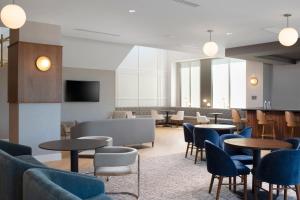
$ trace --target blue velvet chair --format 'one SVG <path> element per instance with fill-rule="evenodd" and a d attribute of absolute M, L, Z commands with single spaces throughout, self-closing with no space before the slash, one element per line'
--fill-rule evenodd
<path fill-rule="evenodd" d="M 292 148 L 296 150 L 299 150 L 300 148 L 300 138 L 291 138 L 284 140 L 292 144 Z"/>
<path fill-rule="evenodd" d="M 245 138 L 251 138 L 252 136 L 252 128 L 250 127 L 246 127 L 248 128 L 244 128 L 239 134 L 241 136 Z"/>
<path fill-rule="evenodd" d="M 104 183 L 100 180 L 90 176 L 82 175 L 76 173 L 60 171 L 52 169 L 36 169 L 28 169 L 24 174 L 23 189 L 23 200 L 82 200 L 107 200 L 111 199 L 104 194 Z"/>
<path fill-rule="evenodd" d="M 251 150 L 234 148 L 227 145 L 223 142 L 227 139 L 240 138 L 245 138 L 241 135 L 237 134 L 225 134 L 220 136 L 220 148 L 224 150 L 228 155 L 230 155 L 233 160 L 237 160 L 247 165 L 253 163 L 253 158 Z"/>
<path fill-rule="evenodd" d="M 212 174 L 211 180 L 209 188 L 209 193 L 211 193 L 215 177 L 216 178 L 220 179 L 219 180 L 217 191 L 216 200 L 218 200 L 220 196 L 221 186 L 223 185 L 223 181 L 224 177 L 228 177 L 229 178 L 234 177 L 241 176 L 243 180 L 243 183 L 239 184 L 234 185 L 235 188 L 236 186 L 237 185 L 243 185 L 244 187 L 244 200 L 247 200 L 247 176 L 250 172 L 250 169 L 237 160 L 232 160 L 229 155 L 225 152 L 217 145 L 209 141 L 205 141 L 205 145 L 207 160 L 207 168 L 208 172 Z"/>
<path fill-rule="evenodd" d="M 300 199 L 300 150 L 278 150 L 271 153 L 262 158 L 257 168 L 256 173 L 256 178 L 255 197 L 257 200 L 257 190 L 261 182 L 269 183 L 269 199 L 273 199 L 273 189 L 278 190 L 278 188 L 273 188 L 273 185 L 279 185 L 284 186 L 284 199 L 287 199 L 287 190 L 289 186 L 295 186 L 297 197 L 298 200 Z"/>
<path fill-rule="evenodd" d="M 191 154 L 192 156 L 193 148 L 193 137 L 194 125 L 193 125 L 190 123 L 183 123 L 184 137 L 185 141 L 187 144 L 186 152 L 185 157 L 186 158 L 191 144 Z"/>
<path fill-rule="evenodd" d="M 198 154 L 200 150 L 200 156 L 201 162 L 203 159 L 203 149 L 205 149 L 205 140 L 211 141 L 213 143 L 217 145 L 219 144 L 219 135 L 215 130 L 206 128 L 199 128 L 195 127 L 194 130 L 193 134 L 194 136 L 194 145 L 196 148 L 196 152 L 195 159 L 194 163 L 196 164 L 197 162 Z"/>
<path fill-rule="evenodd" d="M 12 156 L 4 151 L 0 150 L 0 194 L 1 200 L 22 200 L 22 196 L 23 186 L 22 188 L 23 180 L 23 174 L 27 169 L 34 168 L 46 168 L 42 164 L 38 165 L 39 164 L 32 164 L 28 162 L 22 160 L 17 157 Z"/>

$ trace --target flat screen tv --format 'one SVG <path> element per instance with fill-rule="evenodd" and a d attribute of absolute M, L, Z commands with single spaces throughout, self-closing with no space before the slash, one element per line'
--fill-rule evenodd
<path fill-rule="evenodd" d="M 99 102 L 99 96 L 100 86 L 100 82 L 98 81 L 81 81 L 67 80 L 65 86 L 65 101 L 68 102 Z"/>

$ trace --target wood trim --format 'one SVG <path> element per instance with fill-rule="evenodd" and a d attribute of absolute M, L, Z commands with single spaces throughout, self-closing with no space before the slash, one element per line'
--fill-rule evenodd
<path fill-rule="evenodd" d="M 10 142 L 18 144 L 19 142 L 19 104 L 9 104 L 9 140 Z"/>

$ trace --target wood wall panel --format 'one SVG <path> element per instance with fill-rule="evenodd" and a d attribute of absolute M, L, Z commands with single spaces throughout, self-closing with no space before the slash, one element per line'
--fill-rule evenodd
<path fill-rule="evenodd" d="M 17 91 L 17 99 L 15 96 L 15 92 L 9 94 L 9 103 L 57 103 L 61 102 L 62 84 L 62 46 L 39 44 L 23 42 L 17 42 L 10 46 L 9 48 L 14 55 L 12 55 L 10 60 L 17 60 L 17 71 L 11 71 L 8 75 L 12 77 L 11 79 L 13 90 L 13 91 Z M 48 71 L 44 72 L 38 70 L 35 64 L 36 61 L 39 56 L 46 56 L 50 58 L 51 62 L 51 67 Z M 18 77 L 17 86 L 15 81 L 16 72 Z M 17 53 L 12 50 L 14 49 L 18 49 Z"/>

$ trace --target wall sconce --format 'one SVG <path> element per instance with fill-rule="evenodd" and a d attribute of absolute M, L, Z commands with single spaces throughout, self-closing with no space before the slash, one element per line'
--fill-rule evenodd
<path fill-rule="evenodd" d="M 212 106 L 211 105 L 208 101 L 207 106 L 208 107 Z"/>
<path fill-rule="evenodd" d="M 254 76 L 253 75 L 250 79 L 250 84 L 254 86 L 256 86 L 258 83 L 258 79 Z"/>
<path fill-rule="evenodd" d="M 207 99 L 203 99 L 203 103 L 206 103 L 207 101 Z"/>
<path fill-rule="evenodd" d="M 49 58 L 45 56 L 40 56 L 36 61 L 36 66 L 39 70 L 44 72 L 49 70 L 51 66 L 51 62 Z"/>

